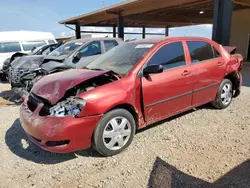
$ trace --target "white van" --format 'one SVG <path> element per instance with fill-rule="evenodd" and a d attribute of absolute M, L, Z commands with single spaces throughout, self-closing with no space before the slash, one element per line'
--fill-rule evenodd
<path fill-rule="evenodd" d="M 34 48 L 41 46 L 41 45 L 52 44 L 56 43 L 56 41 L 53 35 L 49 32 L 26 31 L 8 31 L 6 32 L 0 32 L 0 74 L 2 71 L 2 67 L 5 60 L 10 57 L 16 52 L 30 53 L 29 52 Z"/>

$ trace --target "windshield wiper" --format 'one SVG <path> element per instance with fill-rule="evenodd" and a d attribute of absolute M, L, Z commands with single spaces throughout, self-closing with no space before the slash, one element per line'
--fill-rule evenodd
<path fill-rule="evenodd" d="M 96 68 L 90 68 L 84 67 L 84 69 L 91 70 L 104 71 L 106 71 L 104 69 Z M 111 71 L 120 78 L 121 78 L 126 74 L 120 74 L 112 70 L 108 70 Z"/>
<path fill-rule="evenodd" d="M 90 70 L 103 71 L 105 70 L 98 68 L 90 68 L 84 67 L 84 69 Z"/>

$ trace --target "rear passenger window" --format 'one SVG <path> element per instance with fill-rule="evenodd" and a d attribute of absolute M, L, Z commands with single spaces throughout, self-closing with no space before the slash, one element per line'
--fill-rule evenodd
<path fill-rule="evenodd" d="M 214 56 L 214 52 L 212 46 L 208 43 L 200 41 L 188 41 L 187 44 L 190 52 L 191 58 L 193 64 L 195 63 L 199 63 L 201 61 L 210 60 L 208 59 L 212 59 L 216 56 Z"/>
<path fill-rule="evenodd" d="M 117 41 L 113 40 L 107 41 L 109 40 L 105 41 L 104 40 L 104 44 L 106 51 L 107 51 L 113 48 L 118 45 Z"/>
<path fill-rule="evenodd" d="M 22 44 L 24 51 L 31 51 L 38 47 L 43 46 L 41 45 L 46 45 L 46 42 L 44 41 L 23 41 Z"/>
<path fill-rule="evenodd" d="M 178 67 L 184 66 L 186 65 L 184 51 L 183 47 L 182 42 L 176 42 L 167 45 L 159 49 L 154 55 L 148 63 L 148 65 L 158 64 L 163 65 L 164 69 L 165 70 Z"/>
<path fill-rule="evenodd" d="M 4 53 L 15 52 L 21 51 L 21 48 L 19 42 L 2 42 L 4 43 L 0 43 L 0 53 Z"/>

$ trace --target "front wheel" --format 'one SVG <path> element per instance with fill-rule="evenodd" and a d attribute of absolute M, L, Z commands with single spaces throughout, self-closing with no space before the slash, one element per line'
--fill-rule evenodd
<path fill-rule="evenodd" d="M 231 103 L 233 96 L 233 89 L 232 82 L 228 79 L 224 79 L 221 84 L 216 96 L 216 98 L 212 103 L 212 105 L 216 108 L 220 109 L 224 109 L 228 107 Z"/>
<path fill-rule="evenodd" d="M 136 124 L 135 126 L 135 121 L 132 115 L 127 110 L 123 109 L 116 109 L 111 111 L 104 115 L 105 116 L 101 119 L 96 128 L 93 135 L 93 139 L 92 143 L 95 150 L 104 156 L 110 156 L 115 155 L 121 152 L 129 146 L 132 141 L 135 134 Z"/>

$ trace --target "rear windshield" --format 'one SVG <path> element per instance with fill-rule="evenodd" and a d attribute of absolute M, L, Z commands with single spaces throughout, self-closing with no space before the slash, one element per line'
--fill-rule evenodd
<path fill-rule="evenodd" d="M 15 52 L 21 51 L 21 48 L 19 42 L 2 42 L 4 43 L 0 43 L 0 53 L 4 53 Z"/>
<path fill-rule="evenodd" d="M 25 41 L 23 42 L 22 43 L 22 44 L 24 51 L 31 51 L 38 47 L 43 46 L 41 45 L 46 45 L 46 42 L 44 41 Z"/>

